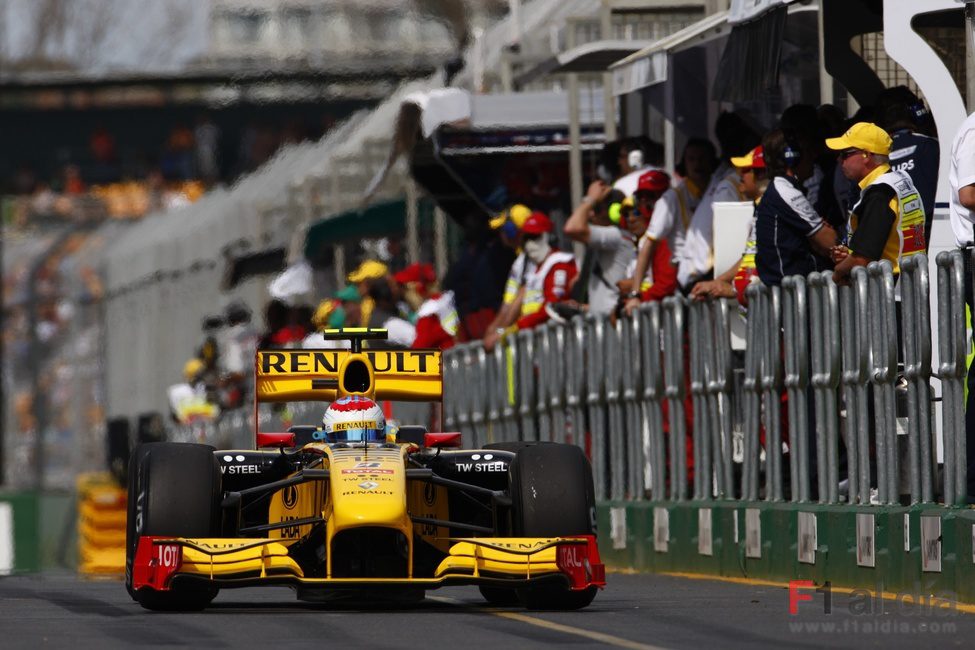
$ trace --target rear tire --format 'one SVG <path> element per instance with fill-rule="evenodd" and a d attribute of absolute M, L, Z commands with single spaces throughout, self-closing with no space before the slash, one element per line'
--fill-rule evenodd
<path fill-rule="evenodd" d="M 527 444 L 520 448 L 510 467 L 512 508 L 512 522 L 515 535 L 521 537 L 553 537 L 596 534 L 594 490 L 591 467 L 582 450 L 572 445 L 549 443 L 545 444 Z M 597 587 L 591 587 L 581 591 L 573 591 L 562 585 L 545 584 L 517 590 L 518 596 L 528 609 L 574 610 L 588 606 L 596 595 Z"/>
<path fill-rule="evenodd" d="M 132 586 L 132 568 L 139 537 L 148 535 L 199 538 L 220 536 L 220 516 L 221 478 L 220 469 L 211 446 L 198 444 L 161 442 L 140 445 L 132 454 L 129 465 L 128 506 L 126 537 L 126 587 L 130 595 L 146 609 L 172 611 L 190 611 L 204 609 L 217 594 L 218 589 L 207 586 L 177 586 L 168 591 L 157 591 L 146 588 L 135 591 Z"/>

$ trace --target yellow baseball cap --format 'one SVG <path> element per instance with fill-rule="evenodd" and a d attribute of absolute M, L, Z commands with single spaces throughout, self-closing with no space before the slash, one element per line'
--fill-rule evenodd
<path fill-rule="evenodd" d="M 890 153 L 892 141 L 889 135 L 881 128 L 873 123 L 859 122 L 850 127 L 843 135 L 837 138 L 828 138 L 825 142 L 830 149 L 840 151 L 848 149 L 859 149 L 871 153 L 885 155 Z"/>
<path fill-rule="evenodd" d="M 508 219 L 520 230 L 525 222 L 532 213 L 532 210 L 523 204 L 515 204 L 508 209 L 501 212 L 494 218 L 490 220 L 489 224 L 492 229 L 497 229 L 502 227 Z"/>
<path fill-rule="evenodd" d="M 195 380 L 200 373 L 204 368 L 204 362 L 198 358 L 192 358 L 185 363 L 183 370 L 184 377 L 188 383 Z"/>
<path fill-rule="evenodd" d="M 365 260 L 355 270 L 348 274 L 347 278 L 349 282 L 357 283 L 372 279 L 382 278 L 388 274 L 388 268 L 386 264 L 375 260 Z"/>

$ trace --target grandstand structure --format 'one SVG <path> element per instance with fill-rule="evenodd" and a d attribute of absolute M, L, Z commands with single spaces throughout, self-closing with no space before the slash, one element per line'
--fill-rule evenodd
<path fill-rule="evenodd" d="M 106 309 L 132 293 L 133 278 L 145 289 L 151 279 L 187 277 L 179 309 L 166 315 L 187 325 L 172 329 L 190 348 L 197 337 L 202 310 L 220 306 L 224 271 L 249 254 L 287 249 L 291 217 L 297 213 L 293 185 L 322 165 L 326 157 L 366 115 L 360 112 L 393 93 L 404 79 L 427 78 L 457 59 L 470 30 L 489 24 L 504 8 L 503 2 L 472 2 L 459 16 L 433 2 L 404 3 L 379 0 L 215 0 L 200 3 L 170 0 L 158 4 L 171 14 L 141 29 L 130 14 L 135 6 L 111 1 L 84 3 L 88 15 L 75 15 L 78 4 L 42 1 L 14 6 L 0 21 L 0 116 L 6 126 L 0 134 L 0 204 L 4 225 L 4 314 L 10 333 L 5 344 L 0 485 L 69 488 L 77 472 L 102 466 L 108 402 L 132 418 L 158 408 L 136 398 L 127 412 L 122 400 L 105 395 L 106 353 L 118 332 L 144 326 L 135 309 L 107 327 Z M 218 128 L 221 168 L 216 178 L 201 178 L 195 151 L 183 145 L 173 157 L 174 131 L 193 133 L 202 121 Z M 117 60 L 107 43 L 119 41 L 113 25 L 128 33 L 127 38 L 162 43 L 151 60 Z M 142 241 L 149 253 L 127 268 L 112 266 L 109 254 L 123 241 Z M 164 363 L 135 394 L 155 392 L 154 375 L 169 383 L 173 368 Z M 114 141 L 110 157 L 96 155 L 95 132 L 106 131 Z M 242 163 L 242 143 L 252 136 L 264 143 L 257 157 Z M 14 32 L 34 33 L 34 45 L 17 48 Z M 81 452 L 69 459 L 54 452 L 68 442 Z M 264 295 L 262 287 L 248 301 L 259 307 Z M 183 163 L 166 166 L 167 156 Z M 125 278 L 106 285 L 106 277 Z M 245 277 L 240 291 L 249 296 Z"/>

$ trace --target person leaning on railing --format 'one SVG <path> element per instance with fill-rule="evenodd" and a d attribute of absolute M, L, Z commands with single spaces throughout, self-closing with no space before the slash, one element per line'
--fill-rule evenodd
<path fill-rule="evenodd" d="M 755 258 L 757 246 L 755 234 L 757 207 L 769 183 L 766 171 L 763 147 L 760 145 L 744 156 L 731 158 L 731 162 L 738 171 L 741 179 L 739 190 L 745 198 L 752 201 L 755 207 L 752 218 L 748 237 L 742 255 L 736 263 L 713 280 L 702 281 L 695 284 L 691 291 L 691 297 L 700 300 L 711 298 L 737 298 L 742 307 L 748 307 L 745 292 L 749 284 L 758 280 Z"/>
<path fill-rule="evenodd" d="M 514 324 L 507 329 L 512 332 L 535 327 L 547 321 L 550 317 L 545 308 L 547 305 L 565 300 L 578 273 L 576 262 L 572 254 L 560 251 L 551 245 L 549 238 L 553 230 L 553 225 L 548 216 L 540 212 L 534 212 L 526 221 L 522 227 L 526 257 L 535 265 L 535 270 L 526 278 L 520 316 Z"/>
<path fill-rule="evenodd" d="M 493 319 L 485 329 L 483 344 L 486 351 L 491 352 L 519 316 L 524 298 L 526 280 L 535 272 L 535 264 L 528 259 L 522 247 L 523 234 L 521 229 L 532 213 L 531 209 L 521 204 L 516 204 L 500 214 L 489 223 L 490 227 L 498 231 L 502 241 L 506 245 L 518 252 L 510 268 L 503 295 L 502 303 Z"/>
<path fill-rule="evenodd" d="M 625 306 L 632 300 L 638 300 L 642 302 L 660 301 L 676 292 L 677 286 L 676 268 L 672 261 L 672 255 L 667 240 L 655 242 L 646 235 L 652 219 L 656 213 L 654 206 L 669 189 L 671 185 L 669 176 L 664 172 L 657 170 L 650 170 L 640 177 L 635 200 L 632 196 L 625 201 L 621 209 L 622 222 L 634 239 L 638 255 L 633 257 L 627 269 L 627 276 L 617 283 L 620 290 L 621 301 L 614 313 L 614 317 L 618 317 L 624 312 Z M 633 279 L 640 255 L 652 246 L 651 261 L 638 284 Z"/>
<path fill-rule="evenodd" d="M 850 219 L 850 238 L 848 244 L 836 246 L 830 252 L 835 263 L 834 280 L 838 283 L 845 283 L 855 266 L 865 266 L 872 261 L 886 259 L 892 264 L 895 275 L 899 273 L 900 262 L 907 257 L 926 251 L 925 226 L 925 213 L 920 196 L 911 179 L 905 172 L 891 170 L 888 157 L 892 140 L 884 130 L 872 123 L 860 122 L 855 124 L 842 136 L 825 140 L 828 147 L 839 152 L 838 159 L 844 175 L 849 179 L 858 183 L 862 191 L 860 201 L 853 207 Z"/>
<path fill-rule="evenodd" d="M 803 186 L 804 176 L 812 171 L 811 165 L 803 164 L 805 154 L 793 133 L 780 129 L 775 129 L 764 136 L 762 143 L 767 175 L 771 180 L 756 210 L 755 222 L 756 248 L 755 262 L 759 277 L 766 286 L 780 286 L 783 278 L 792 275 L 804 275 L 830 268 L 829 251 L 836 243 L 836 232 L 816 211 L 806 196 Z"/>
<path fill-rule="evenodd" d="M 949 172 L 949 197 L 950 221 L 957 245 L 962 248 L 965 267 L 964 280 L 965 300 L 970 310 L 975 314 L 975 298 L 973 292 L 972 250 L 975 245 L 975 112 L 964 121 L 952 144 Z M 975 362 L 969 366 L 967 381 L 966 422 L 968 494 L 970 503 L 975 495 Z"/>
<path fill-rule="evenodd" d="M 680 182 L 665 191 L 652 205 L 652 214 L 648 228 L 640 241 L 638 257 L 630 278 L 630 286 L 636 286 L 651 268 L 661 246 L 665 245 L 669 250 L 676 280 L 676 259 L 680 255 L 687 229 L 709 183 L 715 163 L 716 153 L 714 146 L 709 140 L 693 137 L 685 146 L 679 167 L 685 176 Z M 640 296 L 627 297 L 625 305 L 626 314 L 631 315 L 641 303 Z"/>

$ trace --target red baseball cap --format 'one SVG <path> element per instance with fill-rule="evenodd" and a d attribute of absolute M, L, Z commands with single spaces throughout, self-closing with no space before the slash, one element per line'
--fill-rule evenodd
<path fill-rule="evenodd" d="M 732 157 L 730 160 L 731 164 L 737 168 L 744 169 L 764 169 L 765 167 L 763 147 L 760 145 L 755 148 L 743 156 L 739 157 Z"/>
<path fill-rule="evenodd" d="M 421 284 L 426 285 L 433 283 L 436 279 L 435 272 L 432 265 L 427 263 L 413 263 L 397 273 L 393 277 L 397 282 L 404 285 L 410 282 L 417 282 Z"/>
<path fill-rule="evenodd" d="M 552 221 L 543 213 L 537 211 L 532 213 L 524 223 L 522 227 L 522 232 L 526 234 L 535 235 L 552 232 L 553 228 Z"/>
<path fill-rule="evenodd" d="M 644 191 L 659 192 L 665 191 L 671 187 L 671 181 L 669 175 L 661 170 L 650 170 L 639 177 L 636 192 Z"/>

